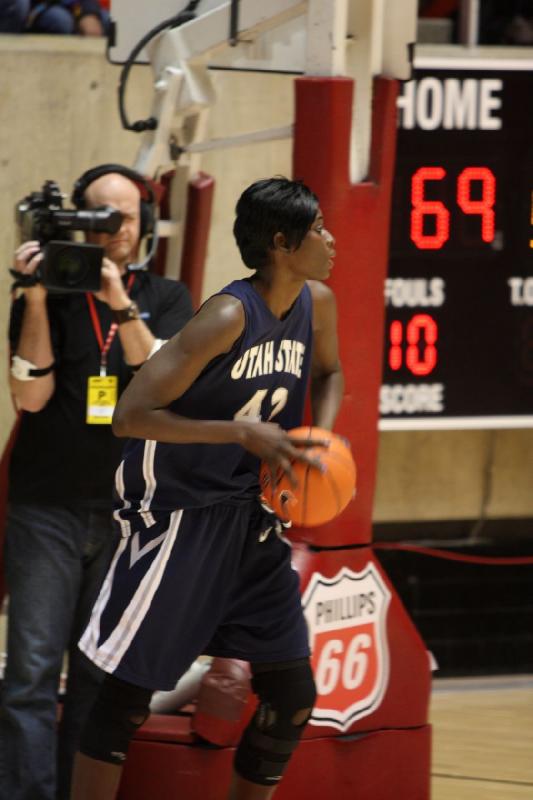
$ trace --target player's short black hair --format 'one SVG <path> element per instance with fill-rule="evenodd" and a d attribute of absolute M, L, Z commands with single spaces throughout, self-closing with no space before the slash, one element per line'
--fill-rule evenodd
<path fill-rule="evenodd" d="M 260 270 L 270 263 L 270 251 L 273 247 L 273 240 L 276 233 L 281 232 L 285 237 L 288 247 L 298 249 L 317 215 L 319 204 L 318 198 L 303 182 L 277 176 L 272 178 L 260 180 L 249 186 L 239 198 L 236 208 L 236 218 L 233 229 L 234 235 L 244 263 L 248 268 Z"/>

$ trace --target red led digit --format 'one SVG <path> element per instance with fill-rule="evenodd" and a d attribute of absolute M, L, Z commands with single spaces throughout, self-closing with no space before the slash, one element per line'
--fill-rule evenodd
<path fill-rule="evenodd" d="M 401 347 L 403 339 L 403 326 L 401 322 L 396 320 L 391 323 L 389 333 L 391 346 L 389 352 L 389 365 L 392 370 L 397 370 L 401 368 L 402 364 L 402 351 Z"/>
<path fill-rule="evenodd" d="M 411 202 L 413 207 L 411 213 L 411 239 L 419 249 L 440 249 L 449 238 L 450 216 L 449 212 L 442 202 L 425 199 L 425 182 L 431 180 L 442 180 L 446 174 L 445 170 L 441 167 L 421 167 L 412 175 L 411 192 Z M 424 219 L 428 216 L 435 217 L 435 230 L 433 234 L 424 233 Z"/>
<path fill-rule="evenodd" d="M 430 315 L 424 314 L 416 314 L 410 321 L 406 330 L 408 344 L 406 358 L 406 364 L 409 369 L 414 375 L 423 376 L 430 374 L 436 365 L 437 357 L 437 351 L 435 345 L 438 335 L 438 327 L 436 322 Z M 419 344 L 421 337 L 425 346 L 421 355 Z"/>
<path fill-rule="evenodd" d="M 490 169 L 486 167 L 467 167 L 460 173 L 457 184 L 457 203 L 465 214 L 477 214 L 481 216 L 481 236 L 483 241 L 488 243 L 494 241 L 495 225 L 495 216 L 494 209 L 496 190 L 496 178 Z M 472 200 L 471 183 L 478 180 L 481 184 L 481 200 Z"/>

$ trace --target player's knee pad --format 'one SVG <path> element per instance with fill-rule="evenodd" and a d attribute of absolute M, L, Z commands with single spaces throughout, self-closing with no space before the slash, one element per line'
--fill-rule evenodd
<path fill-rule="evenodd" d="M 146 720 L 150 714 L 149 705 L 152 694 L 151 690 L 129 684 L 109 674 L 104 680 L 96 701 L 90 713 L 81 738 L 80 752 L 94 759 L 120 765 L 125 760 L 130 741 L 135 732 Z"/>
<path fill-rule="evenodd" d="M 312 671 L 308 658 L 296 661 L 269 665 L 254 665 L 252 686 L 260 701 L 255 714 L 244 733 L 236 754 L 235 769 L 245 779 L 261 785 L 274 785 L 280 780 L 293 752 L 297 747 L 304 728 L 311 715 L 316 696 L 316 689 Z"/>

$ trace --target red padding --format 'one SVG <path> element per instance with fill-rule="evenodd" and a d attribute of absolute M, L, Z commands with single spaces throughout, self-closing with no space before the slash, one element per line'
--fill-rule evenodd
<path fill-rule="evenodd" d="M 296 107 L 293 170 L 294 178 L 301 178 L 318 194 L 326 225 L 336 239 L 336 258 L 330 281 L 337 297 L 340 352 L 345 376 L 345 392 L 335 430 L 350 440 L 359 476 L 357 496 L 337 520 L 312 530 L 312 542 L 321 547 L 321 530 L 327 545 L 369 544 L 372 533 L 372 514 L 378 443 L 378 399 L 381 382 L 384 318 L 383 285 L 387 273 L 390 206 L 395 152 L 397 82 L 380 78 L 374 81 L 372 120 L 372 142 L 368 180 L 352 185 L 349 171 L 354 83 L 349 78 L 305 77 L 296 80 Z"/>
<path fill-rule="evenodd" d="M 248 662 L 232 659 L 214 658 L 210 669 L 203 677 L 198 696 L 197 709 L 192 721 L 193 730 L 203 739 L 220 746 L 236 745 L 253 711 L 255 704 L 250 687 L 250 668 Z"/>
<path fill-rule="evenodd" d="M 201 302 L 205 263 L 210 226 L 215 181 L 213 177 L 201 172 L 189 182 L 186 222 L 182 254 L 181 273 L 181 278 L 190 290 L 194 307 L 197 308 Z"/>
<path fill-rule="evenodd" d="M 431 732 L 429 726 L 406 730 L 383 730 L 356 737 L 328 738 L 302 741 L 291 760 L 285 777 L 276 792 L 276 800 L 430 800 L 430 754 Z M 235 748 L 211 749 L 206 747 L 142 741 L 132 741 L 117 800 L 170 800 L 176 798 L 191 800 L 223 800 L 227 799 Z"/>
<path fill-rule="evenodd" d="M 299 573 L 313 652 L 311 659 L 319 692 L 316 708 L 347 709 L 360 693 L 359 712 L 343 734 L 356 734 L 380 729 L 418 727 L 427 724 L 431 681 L 429 656 L 423 642 L 370 546 L 346 550 L 339 549 L 314 552 L 302 545 L 293 547 L 293 564 Z M 373 660 L 385 667 L 373 684 L 368 686 L 361 671 L 361 684 L 353 687 L 352 694 L 343 691 L 344 676 L 350 665 L 349 649 L 335 647 L 326 658 L 326 642 L 348 641 L 359 634 L 371 622 L 373 627 L 372 646 L 366 651 L 365 664 L 369 667 Z M 320 722 L 313 711 L 314 723 L 306 726 L 303 738 L 318 738 L 326 735 L 339 736 L 341 732 L 328 724 L 324 716 Z M 377 598 L 390 593 L 385 615 L 362 611 L 355 599 L 363 595 L 372 596 L 372 605 L 378 606 Z M 322 604 L 323 615 L 319 626 L 316 622 L 319 610 L 317 603 L 305 599 L 309 585 L 332 586 L 325 594 L 315 595 Z M 321 679 L 324 684 L 337 664 L 340 668 L 336 684 L 325 694 L 320 693 Z M 342 580 L 344 570 L 361 577 L 361 582 Z M 376 579 L 364 579 L 364 574 L 377 574 Z M 319 635 L 323 627 L 324 639 L 320 642 Z M 331 611 L 332 625 L 327 621 Z"/>
<path fill-rule="evenodd" d="M 191 713 L 186 714 L 180 713 L 181 714 L 170 715 L 152 714 L 147 721 L 136 733 L 136 739 L 154 742 L 170 742 L 184 744 L 192 744 L 197 741 L 191 729 Z"/>

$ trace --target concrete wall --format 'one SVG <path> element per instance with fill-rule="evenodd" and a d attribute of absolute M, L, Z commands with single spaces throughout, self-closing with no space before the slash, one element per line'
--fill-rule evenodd
<path fill-rule="evenodd" d="M 517 518 L 533 516 L 533 430 L 483 431 L 413 432 L 389 432 L 380 434 L 378 477 L 374 517 L 376 522 L 447 520 Z"/>
<path fill-rule="evenodd" d="M 64 37 L 4 37 L 0 37 L 0 219 L 0 249 L 7 268 L 17 239 L 12 217 L 14 203 L 49 177 L 58 181 L 65 192 L 69 192 L 74 180 L 86 168 L 109 160 L 132 165 L 140 142 L 136 135 L 121 130 L 115 97 L 120 68 L 106 62 L 103 42 Z M 377 522 L 476 519 L 481 513 L 491 517 L 533 517 L 533 431 L 474 431 L 466 432 L 381 433 L 375 516 Z M 213 175 L 217 182 L 204 292 L 209 295 L 231 278 L 246 274 L 231 237 L 234 202 L 244 187 L 257 178 L 275 174 L 290 174 L 291 146 L 289 141 L 250 145 L 235 151 L 212 152 L 203 157 L 202 168 Z M 227 136 L 256 129 L 286 125 L 293 120 L 291 77 L 217 72 L 212 75 L 220 100 L 211 113 L 209 125 L 213 136 Z M 127 102 L 130 120 L 147 116 L 151 105 L 151 73 L 148 67 L 137 67 L 132 70 Z M 0 392 L 0 442 L 4 442 L 14 420 L 8 391 L 3 382 Z M 6 270 L 0 273 L 0 321 L 3 331 L 7 327 L 10 279 Z M 0 338 L 0 359 L 7 359 L 4 336 Z"/>

